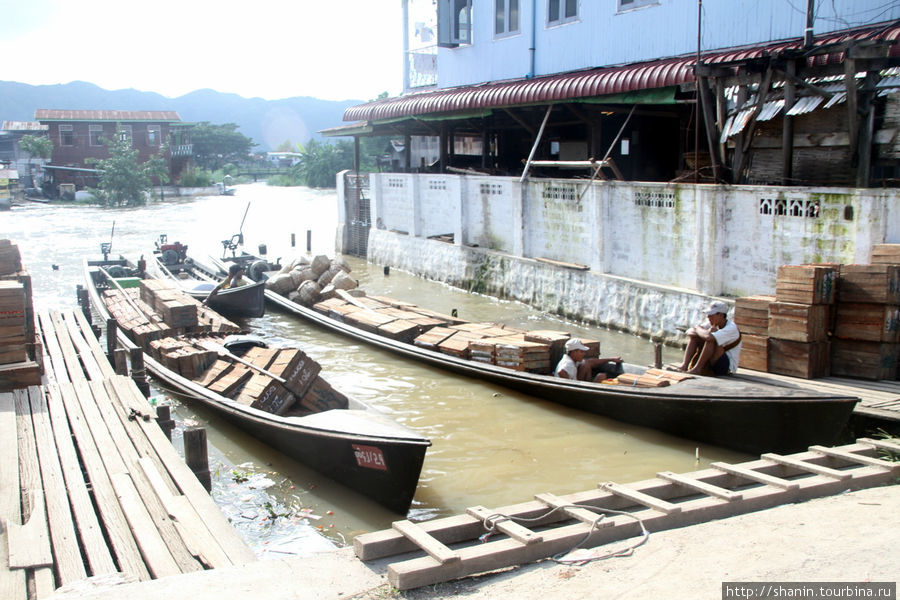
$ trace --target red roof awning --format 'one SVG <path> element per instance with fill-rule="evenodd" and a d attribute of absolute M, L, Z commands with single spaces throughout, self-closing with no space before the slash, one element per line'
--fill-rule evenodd
<path fill-rule="evenodd" d="M 109 110 L 70 110 L 48 109 L 36 109 L 35 114 L 35 121 L 137 121 L 182 121 L 176 111 L 131 111 Z"/>
<path fill-rule="evenodd" d="M 430 114 L 500 107 L 517 106 L 607 95 L 676 85 L 695 81 L 693 70 L 697 55 L 692 55 L 613 67 L 606 67 L 527 79 L 520 79 L 441 89 L 380 100 L 348 108 L 342 117 L 346 121 L 371 121 Z M 802 38 L 751 48 L 732 49 L 701 55 L 706 64 L 729 63 L 766 57 L 804 48 Z M 814 48 L 825 48 L 832 44 L 854 40 L 893 41 L 900 37 L 900 24 L 893 22 L 886 26 L 839 32 L 816 37 Z M 811 55 L 807 60 L 810 67 L 843 63 L 843 51 Z M 900 49 L 895 44 L 891 49 L 891 56 L 900 56 Z"/>

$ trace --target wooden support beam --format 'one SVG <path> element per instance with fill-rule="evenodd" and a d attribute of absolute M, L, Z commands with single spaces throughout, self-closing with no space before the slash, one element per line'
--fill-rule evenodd
<path fill-rule="evenodd" d="M 787 70 L 785 73 L 787 80 L 784 87 L 784 104 L 782 122 L 782 148 L 783 152 L 782 161 L 782 185 L 789 185 L 793 177 L 794 127 L 794 119 L 788 113 L 793 106 L 795 101 L 795 84 L 793 81 L 796 68 L 796 61 L 791 61 L 786 65 Z"/>
<path fill-rule="evenodd" d="M 854 453 L 839 449 L 820 446 L 816 445 L 809 448 L 809 450 L 815 452 L 852 463 L 865 465 L 882 467 L 891 470 L 900 470 L 900 462 L 886 460 Z"/>
<path fill-rule="evenodd" d="M 521 126 L 533 137 L 536 133 L 536 129 L 531 125 L 522 119 L 511 110 L 506 108 L 501 109 L 515 121 Z"/>
<path fill-rule="evenodd" d="M 457 563 L 460 561 L 460 556 L 448 547 L 430 535 L 418 526 L 407 520 L 397 521 L 392 523 L 392 528 L 400 533 L 405 537 L 413 542 L 430 556 L 443 565 Z"/>
<path fill-rule="evenodd" d="M 727 501 L 733 501 L 743 499 L 743 493 L 736 492 L 701 481 L 697 479 L 674 473 L 669 471 L 657 473 L 658 478 L 675 483 L 692 490 Z"/>
<path fill-rule="evenodd" d="M 541 542 L 543 538 L 541 535 L 534 532 L 502 515 L 499 515 L 482 506 L 468 507 L 465 513 L 484 522 L 487 530 L 489 524 L 493 526 L 496 530 L 507 535 L 523 544 L 531 544 Z"/>
<path fill-rule="evenodd" d="M 681 507 L 664 500 L 655 497 L 645 493 L 614 482 L 605 482 L 600 485 L 600 488 L 615 495 L 632 501 L 636 504 L 642 505 L 666 514 L 676 514 L 681 511 Z"/>
<path fill-rule="evenodd" d="M 798 490 L 800 486 L 798 482 L 766 474 L 761 472 L 735 465 L 719 462 L 712 462 L 710 467 L 733 475 L 759 483 L 787 491 L 794 491 Z"/>
<path fill-rule="evenodd" d="M 769 460 L 775 463 L 796 468 L 807 472 L 825 476 L 839 480 L 844 480 L 848 479 L 853 475 L 850 472 L 837 470 L 794 458 L 771 453 L 761 454 L 762 459 Z"/>

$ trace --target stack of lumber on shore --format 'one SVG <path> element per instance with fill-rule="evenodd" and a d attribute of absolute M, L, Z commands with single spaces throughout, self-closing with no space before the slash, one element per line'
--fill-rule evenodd
<path fill-rule="evenodd" d="M 18 247 L 5 238 L 0 243 L 0 391 L 7 391 L 20 387 L 39 384 L 42 371 L 42 347 L 35 334 L 35 328 L 31 281 L 30 275 L 23 268 Z"/>
<path fill-rule="evenodd" d="M 564 354 L 565 341 L 571 336 L 568 332 L 544 330 L 526 331 L 487 322 L 471 322 L 452 316 L 421 308 L 414 304 L 382 296 L 355 296 L 344 295 L 314 304 L 313 309 L 333 319 L 350 324 L 363 330 L 426 349 L 469 360 L 496 365 L 515 370 L 548 374 Z M 585 357 L 599 357 L 599 340 L 582 340 L 589 348 Z"/>
<path fill-rule="evenodd" d="M 832 349 L 832 375 L 878 380 L 897 378 L 900 341 L 900 244 L 880 244 L 873 248 L 870 265 L 841 265 L 837 297 L 835 327 Z"/>
<path fill-rule="evenodd" d="M 741 367 L 803 378 L 815 378 L 829 375 L 873 379 L 896 379 L 900 371 L 900 244 L 880 244 L 873 247 L 871 264 L 791 265 L 779 267 L 775 296 L 753 296 L 736 299 L 734 319 L 742 334 Z"/>

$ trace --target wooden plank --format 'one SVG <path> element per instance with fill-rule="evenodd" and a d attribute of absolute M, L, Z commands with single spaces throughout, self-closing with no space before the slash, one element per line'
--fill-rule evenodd
<path fill-rule="evenodd" d="M 107 544 L 84 479 L 63 405 L 61 393 L 56 385 L 47 386 L 48 396 L 46 403 L 53 435 L 62 472 L 84 554 L 92 575 L 104 575 L 118 572 Z"/>
<path fill-rule="evenodd" d="M 73 383 L 63 382 L 59 386 L 68 420 L 77 441 L 77 447 L 86 472 L 88 482 L 95 498 L 98 511 L 120 571 L 139 580 L 147 580 L 151 578 L 118 500 L 98 449 L 81 408 L 78 396 L 84 393 L 83 387 L 77 390 Z"/>
<path fill-rule="evenodd" d="M 0 483 L 0 520 L 6 525 L 0 528 L 0 598 L 15 600 L 27 600 L 26 573 L 22 569 L 9 569 L 8 556 L 8 525 L 20 523 L 19 467 L 15 405 L 12 393 L 0 393 Z"/>
<path fill-rule="evenodd" d="M 809 450 L 815 452 L 828 456 L 844 460 L 853 463 L 871 466 L 882 467 L 891 470 L 900 470 L 900 462 L 886 460 L 854 453 L 836 448 L 830 448 L 816 445 L 810 447 Z"/>
<path fill-rule="evenodd" d="M 733 465 L 720 462 L 714 462 L 710 464 L 711 468 L 760 483 L 766 485 L 788 491 L 794 491 L 798 490 L 800 486 L 798 482 L 792 481 L 763 473 L 737 465 Z"/>
<path fill-rule="evenodd" d="M 139 461 L 141 467 L 169 514 L 187 548 L 209 568 L 221 568 L 234 565 L 233 564 L 189 502 L 184 496 L 173 494 L 167 485 L 165 479 L 157 468 L 154 462 L 147 457 L 142 457 Z"/>
<path fill-rule="evenodd" d="M 598 527 L 606 527 L 614 525 L 611 520 L 606 520 L 604 514 L 595 512 L 585 508 L 570 506 L 565 500 L 550 493 L 539 493 L 534 496 L 536 500 L 552 508 L 559 508 L 567 515 L 586 524 Z"/>
<path fill-rule="evenodd" d="M 89 379 L 98 379 L 104 376 L 99 364 L 91 352 L 83 333 L 76 328 L 70 326 L 59 311 L 51 311 L 51 319 L 53 319 L 58 334 L 66 337 L 72 344 L 73 348 L 80 360 L 81 365 Z M 93 332 L 89 333 L 93 338 Z"/>
<path fill-rule="evenodd" d="M 197 513 L 212 533 L 232 562 L 236 565 L 251 563 L 257 560 L 255 555 L 228 521 L 202 485 L 191 471 L 155 422 L 140 419 L 135 422 L 144 432 L 168 473 L 184 496 L 188 498 Z M 119 397 L 126 403 L 125 408 L 144 412 L 152 409 L 147 400 L 127 377 L 117 375 L 112 381 L 122 393 Z"/>
<path fill-rule="evenodd" d="M 62 352 L 55 335 L 55 328 L 48 313 L 42 311 L 39 315 L 40 328 L 43 334 L 44 347 L 50 359 L 49 362 L 45 362 L 45 368 L 48 378 L 51 382 L 61 380 L 70 381 L 66 373 L 64 360 L 62 356 Z"/>
<path fill-rule="evenodd" d="M 28 567 L 45 566 L 53 563 L 39 464 L 27 390 L 17 390 L 13 392 L 16 415 L 19 464 L 19 479 L 22 507 L 22 526 L 11 523 L 8 540 L 10 544 L 21 542 L 26 546 L 22 548 L 10 546 L 9 551 L 10 561 L 19 556 L 22 563 L 9 566 Z M 24 534 L 31 538 L 22 538 Z"/>
<path fill-rule="evenodd" d="M 407 520 L 392 522 L 392 528 L 401 533 L 403 536 L 412 541 L 428 554 L 442 565 L 458 563 L 461 560 L 458 554 L 413 523 Z"/>
<path fill-rule="evenodd" d="M 466 509 L 466 514 L 479 519 L 485 524 L 486 529 L 492 527 L 498 531 L 507 535 L 523 544 L 529 544 L 538 543 L 543 540 L 542 536 L 515 522 L 507 517 L 499 515 L 482 506 L 475 506 Z"/>
<path fill-rule="evenodd" d="M 772 453 L 761 454 L 761 458 L 783 465 L 789 466 L 812 473 L 840 480 L 845 480 L 852 477 L 852 473 L 818 465 L 794 458 Z"/>
<path fill-rule="evenodd" d="M 107 469 L 132 530 L 150 571 L 157 578 L 172 574 L 201 570 L 200 566 L 185 547 L 159 499 L 152 491 L 152 487 L 137 462 L 138 452 L 125 430 L 125 426 L 113 409 L 103 381 L 91 381 L 89 385 L 93 402 L 82 402 L 82 408 L 86 417 L 92 425 L 92 431 L 104 458 Z M 130 425 L 135 422 L 126 420 Z"/>
<path fill-rule="evenodd" d="M 707 495 L 731 502 L 743 498 L 743 493 L 736 492 L 692 478 L 666 471 L 657 473 L 657 477 L 680 485 Z"/>
<path fill-rule="evenodd" d="M 65 372 L 71 381 L 86 380 L 86 375 L 74 346 L 64 327 L 60 328 L 57 321 L 52 312 L 49 319 L 53 323 L 56 340 L 58 342 L 65 366 Z"/>
<path fill-rule="evenodd" d="M 63 313 L 63 317 L 70 331 L 80 331 L 87 344 L 89 351 L 94 357 L 101 370 L 101 375 L 105 378 L 115 376 L 115 370 L 111 363 L 109 358 L 99 340 L 95 337 L 91 328 L 81 311 L 76 310 Z"/>
<path fill-rule="evenodd" d="M 900 454 L 900 444 L 896 444 L 886 440 L 877 440 L 869 438 L 861 438 L 857 441 L 871 446 L 877 449 L 886 450 L 896 454 Z"/>
<path fill-rule="evenodd" d="M 38 388 L 29 388 L 31 412 L 46 504 L 50 535 L 60 586 L 83 579 L 87 576 L 79 545 L 67 490 L 58 453 L 51 426 L 44 391 Z"/>
<path fill-rule="evenodd" d="M 642 505 L 666 514 L 677 514 L 683 509 L 679 506 L 652 496 L 648 494 L 614 482 L 606 482 L 599 485 L 602 489 L 606 490 L 616 495 L 632 501 L 637 504 Z"/>

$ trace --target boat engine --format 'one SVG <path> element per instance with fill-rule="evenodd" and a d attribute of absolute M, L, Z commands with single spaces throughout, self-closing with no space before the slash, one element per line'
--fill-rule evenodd
<path fill-rule="evenodd" d="M 157 242 L 157 251 L 160 255 L 164 265 L 172 265 L 185 261 L 188 246 L 176 241 L 170 244 L 167 241 L 167 237 L 164 233 Z"/>

